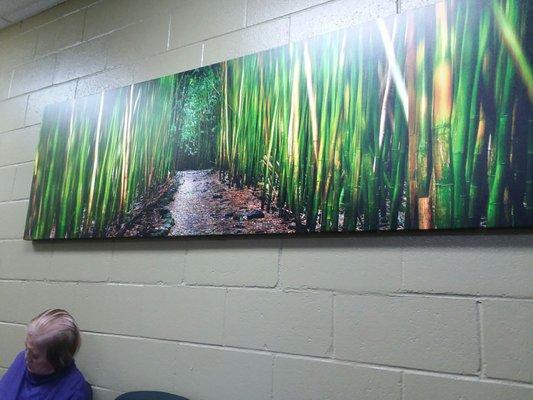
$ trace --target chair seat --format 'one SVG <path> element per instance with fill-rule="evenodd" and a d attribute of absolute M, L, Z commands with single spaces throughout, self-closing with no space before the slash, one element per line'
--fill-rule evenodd
<path fill-rule="evenodd" d="M 155 391 L 137 391 L 125 393 L 117 397 L 116 400 L 189 400 L 184 397 L 167 393 Z"/>

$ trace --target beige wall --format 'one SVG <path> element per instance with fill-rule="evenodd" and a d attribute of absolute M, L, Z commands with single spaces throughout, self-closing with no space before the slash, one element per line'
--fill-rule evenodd
<path fill-rule="evenodd" d="M 32 243 L 21 241 L 35 149 L 43 107 L 50 103 L 201 66 L 279 45 L 428 3 L 423 0 L 351 0 L 207 0 L 195 1 L 149 0 L 69 0 L 64 4 L 0 32 L 0 375 L 23 345 L 24 323 L 45 307 L 65 307 L 74 313 L 84 331 L 84 343 L 77 362 L 96 390 L 96 399 L 114 399 L 117 393 L 138 389 L 158 389 L 179 393 L 194 400 L 235 399 L 492 400 L 532 400 L 533 392 L 533 234 L 505 232 L 497 235 L 361 235 L 350 238 L 183 240 L 165 241 Z"/>

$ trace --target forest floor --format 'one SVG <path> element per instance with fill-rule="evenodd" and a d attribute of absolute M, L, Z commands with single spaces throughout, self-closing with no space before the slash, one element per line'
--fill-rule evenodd
<path fill-rule="evenodd" d="M 261 209 L 260 191 L 252 188 L 237 188 L 220 181 L 218 172 L 211 170 L 191 170 L 179 172 L 158 187 L 146 198 L 139 199 L 134 205 L 127 221 L 121 224 L 112 225 L 108 231 L 107 237 L 154 237 L 237 234 L 290 233 L 295 232 L 296 223 L 282 218 L 275 212 L 269 212 Z"/>
<path fill-rule="evenodd" d="M 178 186 L 173 199 L 167 207 L 174 222 L 167 236 L 198 235 L 238 234 L 279 233 L 286 233 L 295 232 L 294 224 L 281 218 L 275 213 L 271 213 L 261 210 L 261 202 L 259 198 L 259 192 L 250 188 L 237 189 L 220 182 L 217 171 L 205 170 L 179 171 L 177 175 Z"/>
<path fill-rule="evenodd" d="M 296 232 L 296 222 L 280 217 L 274 204 L 271 212 L 261 208 L 260 190 L 248 187 L 238 188 L 221 181 L 217 171 L 207 169 L 180 171 L 156 188 L 150 196 L 135 203 L 129 219 L 124 224 L 112 226 L 108 231 L 108 237 L 167 237 L 180 236 L 291 233 Z M 386 219 L 380 217 L 378 230 L 390 230 L 390 225 Z M 398 229 L 403 229 L 404 212 L 400 211 L 398 217 L 399 224 Z M 365 230 L 359 220 L 355 230 Z M 344 215 L 339 215 L 339 223 L 342 227 Z M 315 228 L 320 231 L 320 224 Z"/>

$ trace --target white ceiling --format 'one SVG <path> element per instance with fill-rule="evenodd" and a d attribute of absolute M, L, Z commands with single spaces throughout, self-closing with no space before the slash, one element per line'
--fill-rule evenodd
<path fill-rule="evenodd" d="M 28 18 L 54 6 L 65 1 L 66 0 L 0 0 L 0 29 L 4 28 L 12 24 Z"/>

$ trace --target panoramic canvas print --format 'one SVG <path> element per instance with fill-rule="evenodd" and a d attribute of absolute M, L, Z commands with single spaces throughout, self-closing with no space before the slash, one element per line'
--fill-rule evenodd
<path fill-rule="evenodd" d="M 519 227 L 533 227 L 533 95 L 531 2 L 516 0 L 452 0 L 282 47 L 46 107 L 36 159 L 25 234 L 27 239 L 134 237 L 376 231 Z"/>

